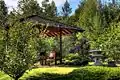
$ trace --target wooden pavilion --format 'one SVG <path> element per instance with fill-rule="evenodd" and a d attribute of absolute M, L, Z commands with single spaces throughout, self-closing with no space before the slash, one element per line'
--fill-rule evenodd
<path fill-rule="evenodd" d="M 76 32 L 82 32 L 86 31 L 82 29 L 82 28 L 74 26 L 67 25 L 65 24 L 54 20 L 48 19 L 44 17 L 36 15 L 31 15 L 33 16 L 29 16 L 25 18 L 21 18 L 20 20 L 21 22 L 26 21 L 30 21 L 34 22 L 35 25 L 33 26 L 36 26 L 40 29 L 44 30 L 44 33 L 41 34 L 49 37 L 55 37 L 59 36 L 60 44 L 60 52 L 59 50 L 60 56 L 59 54 L 60 58 L 60 63 L 62 63 L 62 36 L 65 35 L 69 35 Z"/>

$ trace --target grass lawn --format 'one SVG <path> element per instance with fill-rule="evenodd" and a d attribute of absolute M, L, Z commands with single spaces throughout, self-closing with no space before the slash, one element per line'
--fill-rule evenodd
<path fill-rule="evenodd" d="M 28 73 L 26 73 L 19 79 L 24 80 L 27 78 L 31 76 L 38 76 L 38 78 L 41 74 L 42 73 L 49 73 L 54 74 L 55 73 L 56 74 L 65 75 L 70 73 L 74 71 L 75 70 L 79 70 L 77 71 L 81 70 L 85 70 L 84 69 L 88 71 L 89 73 L 89 71 L 93 73 L 94 71 L 96 75 L 97 73 L 99 76 L 99 72 L 102 73 L 103 73 L 104 70 L 105 74 L 107 70 L 109 74 L 110 72 L 110 76 L 111 74 L 115 74 L 115 75 L 119 73 L 118 70 L 120 70 L 120 67 L 113 68 L 111 67 L 104 67 L 100 66 L 102 67 L 96 66 L 87 66 L 85 67 L 55 67 L 43 68 L 39 68 L 33 69 L 29 71 L 26 72 Z M 84 75 L 84 73 L 80 73 L 82 72 L 78 73 L 80 72 L 76 73 L 75 74 L 75 75 L 78 74 Z M 90 73 L 93 77 L 94 73 L 93 75 Z M 79 78 L 79 75 L 78 76 Z"/>
<path fill-rule="evenodd" d="M 24 74 L 20 79 L 22 79 L 32 76 L 39 76 L 41 72 L 42 73 L 52 73 L 63 74 L 67 74 L 73 71 L 74 70 L 80 68 L 78 67 L 51 67 L 47 68 L 39 68 L 33 69 L 29 71 L 26 71 L 28 72 Z"/>
<path fill-rule="evenodd" d="M 64 75 L 68 74 L 72 72 L 74 72 L 74 70 L 76 70 L 81 71 L 79 70 L 83 71 L 81 70 L 87 70 L 89 74 L 89 70 L 90 71 L 90 75 L 92 75 L 94 77 L 91 73 L 91 72 L 94 73 L 95 71 L 95 74 L 99 74 L 100 71 L 100 74 L 103 73 L 104 70 L 106 76 L 106 72 L 107 70 L 110 75 L 112 74 L 119 75 L 120 75 L 119 73 L 120 71 L 119 72 L 120 68 L 120 67 L 113 68 L 111 67 L 106 67 L 92 66 L 87 66 L 85 67 L 45 67 L 33 69 L 31 70 L 27 70 L 25 74 L 24 72 L 24 75 L 19 79 L 22 80 L 26 80 L 26 78 L 28 78 L 32 76 L 37 76 L 35 77 L 39 76 L 38 77 L 42 74 L 40 73 L 48 73 L 57 74 Z M 4 74 L 5 73 L 0 72 L 0 80 L 12 80 L 9 76 Z M 82 72 L 76 72 L 75 76 L 77 74 L 86 75 L 82 73 L 84 72 L 80 73 Z M 81 75 L 78 75 L 78 79 L 80 76 Z M 86 71 L 85 72 L 86 74 Z"/>

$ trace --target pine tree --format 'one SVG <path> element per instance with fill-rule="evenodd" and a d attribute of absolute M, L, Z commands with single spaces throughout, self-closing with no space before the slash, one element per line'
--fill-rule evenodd
<path fill-rule="evenodd" d="M 66 2 L 65 2 L 63 7 L 62 8 L 62 13 L 64 17 L 68 17 L 72 12 L 72 8 L 70 6 L 69 2 L 66 0 Z"/>
<path fill-rule="evenodd" d="M 99 17 L 100 19 L 100 13 L 98 7 L 97 1 L 95 0 L 87 0 L 84 5 L 80 12 L 82 13 L 79 13 L 79 22 L 78 20 L 79 26 L 83 26 L 86 30 L 93 31 L 95 31 L 95 28 L 99 27 L 100 25 L 99 26 L 100 21 Z"/>
<path fill-rule="evenodd" d="M 91 47 L 94 48 L 99 48 L 99 43 L 96 42 L 97 38 L 98 40 L 98 35 L 101 35 L 104 31 L 104 29 L 102 27 L 102 21 L 100 11 L 97 0 L 89 0 L 85 1 L 85 2 L 83 6 L 81 10 L 80 8 L 80 13 L 77 13 L 77 16 L 79 16 L 78 21 L 76 24 L 79 26 L 81 26 L 86 30 L 84 34 L 83 35 L 91 41 Z"/>
<path fill-rule="evenodd" d="M 81 13 L 83 8 L 86 1 L 81 1 L 78 6 L 78 7 L 75 11 L 75 21 L 77 22 L 79 20 L 79 16 Z"/>

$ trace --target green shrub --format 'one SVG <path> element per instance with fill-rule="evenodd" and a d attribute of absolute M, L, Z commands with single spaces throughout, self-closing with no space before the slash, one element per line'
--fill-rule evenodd
<path fill-rule="evenodd" d="M 32 76 L 25 80 L 64 80 L 65 79 L 65 75 L 52 73 L 43 73 L 38 76 Z"/>
<path fill-rule="evenodd" d="M 34 76 L 36 75 L 32 76 L 32 75 L 26 78 L 25 80 L 120 80 L 120 68 L 115 68 L 101 67 L 92 67 L 88 66 L 90 67 L 83 67 L 76 69 L 69 73 L 63 74 L 59 73 L 61 74 L 57 73 L 54 73 L 54 69 L 53 72 L 39 73 L 41 74 Z M 67 67 L 66 70 L 68 69 Z M 29 73 L 28 74 L 29 76 Z"/>
<path fill-rule="evenodd" d="M 0 72 L 0 80 L 15 80 L 12 78 L 8 75 L 1 71 Z"/>
<path fill-rule="evenodd" d="M 77 66 L 78 64 L 78 66 L 87 65 L 88 63 L 88 59 L 86 58 L 84 58 L 77 54 L 68 54 L 64 59 L 64 64 L 67 65 L 73 65 Z"/>
<path fill-rule="evenodd" d="M 67 55 L 66 55 L 64 59 L 67 60 L 72 60 L 77 59 L 81 59 L 81 57 L 77 54 L 69 54 Z"/>
<path fill-rule="evenodd" d="M 120 71 L 119 70 L 120 68 L 114 68 L 100 67 L 84 67 L 86 68 L 82 68 L 72 71 L 74 72 L 69 73 L 69 80 L 80 80 L 78 79 L 83 80 L 120 80 Z"/>

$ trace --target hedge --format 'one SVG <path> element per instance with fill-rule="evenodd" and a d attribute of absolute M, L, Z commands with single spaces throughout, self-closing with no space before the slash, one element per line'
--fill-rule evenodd
<path fill-rule="evenodd" d="M 40 73 L 40 74 L 36 76 L 32 76 L 32 75 L 23 79 L 28 80 L 120 80 L 120 68 L 115 68 L 101 67 L 82 67 L 77 69 L 76 69 L 71 72 L 70 72 L 66 74 L 64 74 L 54 73 L 54 69 L 53 72 L 49 73 L 50 72 L 46 73 L 48 72 L 44 73 Z M 28 73 L 29 75 L 29 72 Z"/>

